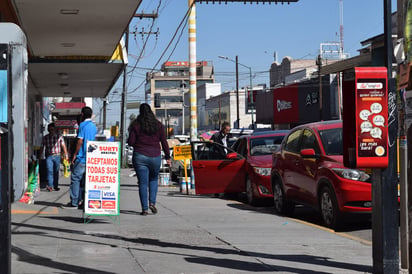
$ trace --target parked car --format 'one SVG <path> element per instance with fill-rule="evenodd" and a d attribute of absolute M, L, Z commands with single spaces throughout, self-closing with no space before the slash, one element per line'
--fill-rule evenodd
<path fill-rule="evenodd" d="M 133 152 L 134 150 L 132 146 L 128 146 L 128 144 L 125 148 L 126 150 L 126 154 L 127 166 L 130 168 L 134 167 L 133 166 L 133 162 L 132 160 L 133 156 Z M 167 173 L 169 172 L 169 167 L 165 158 L 163 150 L 161 152 L 161 161 L 160 172 Z M 172 149 L 171 150 L 172 152 Z"/>
<path fill-rule="evenodd" d="M 175 160 L 173 156 L 173 150 L 171 150 L 171 159 L 170 172 L 171 180 L 174 182 L 178 182 L 178 178 L 180 177 L 184 177 L 185 176 L 184 171 L 184 160 Z M 191 167 L 190 161 L 187 161 L 186 166 L 187 171 L 188 171 L 192 168 Z M 190 173 L 188 173 L 188 176 L 190 176 Z"/>
<path fill-rule="evenodd" d="M 161 152 L 161 159 L 160 172 L 163 173 L 168 173 L 170 172 L 170 168 L 165 157 L 165 155 L 162 149 Z M 172 148 L 168 148 L 170 149 L 170 155 L 172 155 L 173 150 Z"/>
<path fill-rule="evenodd" d="M 257 136 L 245 135 L 238 138 L 233 145 L 232 148 L 222 147 L 228 151 L 226 155 L 221 155 L 222 146 L 216 143 L 202 142 L 197 142 L 192 144 L 193 158 L 192 162 L 195 178 L 196 193 L 201 194 L 246 192 L 247 200 L 249 204 L 256 204 L 259 200 L 273 197 L 270 180 L 270 176 L 272 157 L 273 153 L 281 143 L 286 133 L 283 132 Z"/>
<path fill-rule="evenodd" d="M 302 125 L 295 128 L 285 137 L 280 148 L 273 156 L 273 162 L 271 178 L 275 211 L 280 214 L 292 214 L 296 204 L 306 204 L 320 211 L 324 224 L 328 227 L 337 229 L 342 223 L 344 215 L 351 213 L 371 213 L 372 207 L 370 175 L 363 170 L 345 168 L 343 164 L 342 121 L 326 121 Z"/>
<path fill-rule="evenodd" d="M 184 144 L 188 144 L 190 140 L 190 135 L 174 135 L 173 138 L 177 139 L 181 142 L 180 143 Z"/>

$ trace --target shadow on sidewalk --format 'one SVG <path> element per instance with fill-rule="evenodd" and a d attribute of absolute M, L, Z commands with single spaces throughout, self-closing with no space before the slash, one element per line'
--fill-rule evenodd
<path fill-rule="evenodd" d="M 80 273 L 78 274 L 91 273 L 113 274 L 115 272 L 110 272 L 104 271 L 100 269 L 94 269 L 80 266 L 72 264 L 63 263 L 51 260 L 51 259 L 31 253 L 21 248 L 12 245 L 12 252 L 18 256 L 18 261 L 26 262 L 38 266 L 40 265 L 54 269 L 64 271 L 68 273 Z"/>
<path fill-rule="evenodd" d="M 132 250 L 134 249 L 142 251 L 155 252 L 143 247 L 152 246 L 166 248 L 173 248 L 182 250 L 178 252 L 162 251 L 154 251 L 159 253 L 175 254 L 185 256 L 189 256 L 186 260 L 193 263 L 209 265 L 214 265 L 231 269 L 258 271 L 288 271 L 296 273 L 323 273 L 323 272 L 265 264 L 261 262 L 257 263 L 246 262 L 241 260 L 221 259 L 207 257 L 195 256 L 196 252 L 201 251 L 209 252 L 215 254 L 229 254 L 243 256 L 248 258 L 253 257 L 259 259 L 279 260 L 284 261 L 331 267 L 351 271 L 357 271 L 366 273 L 372 271 L 372 266 L 347 263 L 332 261 L 327 257 L 312 256 L 304 254 L 284 255 L 244 251 L 231 247 L 220 247 L 191 245 L 183 243 L 169 242 L 156 239 L 128 237 L 124 236 L 101 232 L 94 232 L 69 229 L 28 224 L 11 223 L 16 226 L 35 229 L 43 232 L 42 237 L 68 238 L 61 236 L 47 235 L 45 231 L 57 231 L 72 234 L 82 235 L 92 237 L 89 239 L 80 239 L 70 238 L 74 242 L 79 242 L 104 246 L 119 247 L 126 246 L 125 248 Z M 19 260 L 38 264 L 42 264 L 66 270 L 69 265 L 51 261 L 51 260 L 28 252 L 17 247 L 13 247 L 13 252 L 19 255 Z M 76 273 L 93 273 L 90 269 L 78 267 L 78 269 L 74 268 Z M 115 244 L 102 240 L 112 239 L 121 241 Z M 13 232 L 13 234 L 19 234 L 19 232 Z M 137 244 L 134 246 L 129 244 L 131 243 Z M 102 274 L 108 272 L 98 272 Z M 130 243 L 126 244 L 121 242 Z"/>

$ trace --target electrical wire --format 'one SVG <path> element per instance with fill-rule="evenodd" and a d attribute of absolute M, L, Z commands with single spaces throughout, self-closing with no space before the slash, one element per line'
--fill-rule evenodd
<path fill-rule="evenodd" d="M 135 64 L 131 70 L 126 74 L 133 74 L 134 70 L 136 69 L 137 65 L 141 59 L 144 51 L 145 51 L 146 46 L 150 36 L 151 31 L 152 32 L 154 24 L 155 24 L 155 20 L 153 19 L 152 23 L 149 29 L 149 34 L 146 39 L 143 45 L 139 55 L 135 63 Z M 159 1 L 158 5 L 156 9 L 156 12 L 157 14 L 161 5 L 162 0 L 159 0 Z M 129 81 L 130 83 L 130 78 Z"/>
<path fill-rule="evenodd" d="M 180 29 L 186 21 L 187 24 L 187 19 L 190 12 L 194 4 L 194 1 L 191 6 L 188 9 L 185 15 L 181 21 L 179 25 L 168 44 L 163 52 L 149 73 L 152 73 L 160 62 L 173 42 L 177 35 Z M 144 80 L 134 89 L 126 94 L 128 94 L 128 95 L 133 93 L 135 92 L 144 84 L 145 80 Z"/>

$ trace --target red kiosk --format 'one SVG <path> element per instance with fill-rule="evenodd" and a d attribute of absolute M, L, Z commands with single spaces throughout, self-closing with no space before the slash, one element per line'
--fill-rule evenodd
<path fill-rule="evenodd" d="M 358 67 L 344 72 L 343 81 L 343 125 L 344 165 L 351 168 L 386 168 L 388 165 L 388 99 L 387 76 L 387 69 L 384 67 Z"/>

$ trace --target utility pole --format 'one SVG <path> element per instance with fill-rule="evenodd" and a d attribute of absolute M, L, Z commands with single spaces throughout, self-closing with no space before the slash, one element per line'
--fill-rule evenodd
<path fill-rule="evenodd" d="M 246 66 L 238 62 L 238 56 L 237 54 L 235 60 L 225 56 L 218 56 L 219 58 L 227 60 L 235 63 L 236 65 L 236 100 L 237 114 L 237 118 L 235 128 L 240 128 L 239 107 L 239 65 L 249 69 L 250 77 L 250 86 L 252 90 L 252 104 L 253 102 L 253 97 L 252 80 L 252 76 L 251 67 Z M 246 100 L 245 101 L 247 106 L 250 106 L 247 102 L 248 94 L 247 90 L 245 90 L 245 96 Z M 252 121 L 252 125 L 254 124 L 253 121 L 253 107 L 252 109 L 252 115 L 251 117 Z"/>
<path fill-rule="evenodd" d="M 107 103 L 107 99 L 106 97 L 103 101 L 103 133 L 106 128 L 106 117 Z"/>
<path fill-rule="evenodd" d="M 237 54 L 235 59 L 236 63 L 236 105 L 237 113 L 236 128 L 240 128 L 240 124 L 239 107 L 239 82 L 238 65 L 239 65 L 238 60 L 238 56 Z"/>
<path fill-rule="evenodd" d="M 388 85 L 388 141 L 389 147 L 388 151 L 389 163 L 387 169 L 372 169 L 372 202 L 373 206 L 372 217 L 372 240 L 373 262 L 373 273 L 377 274 L 381 273 L 390 274 L 388 273 L 399 274 L 399 236 L 397 190 L 397 185 L 398 179 L 396 173 L 397 168 L 396 149 L 396 145 L 398 126 L 398 117 L 396 102 L 396 84 L 392 74 L 393 46 L 392 47 L 391 0 L 384 0 L 384 42 L 385 66 L 387 67 Z"/>
<path fill-rule="evenodd" d="M 167 106 L 166 99 L 164 102 L 164 115 L 165 115 L 164 117 L 166 129 L 166 137 L 168 140 L 169 136 L 169 131 L 168 126 L 169 128 L 168 121 Z"/>
<path fill-rule="evenodd" d="M 184 93 L 184 89 L 186 86 L 186 84 L 184 80 L 182 80 L 180 85 L 181 89 L 182 97 L 182 135 L 185 135 L 185 102 Z"/>
<path fill-rule="evenodd" d="M 126 119 L 125 119 L 127 108 L 126 109 L 127 95 L 126 85 L 127 71 L 127 65 L 124 66 L 123 75 L 123 84 L 121 100 L 121 122 L 120 120 L 121 126 L 120 125 L 121 131 L 120 130 L 121 147 L 121 167 L 126 167 L 126 154 L 125 150 L 126 140 L 126 129 L 125 127 L 126 123 Z M 127 27 L 125 34 L 125 42 L 126 52 L 128 52 L 128 47 L 129 37 L 128 35 L 129 31 L 129 27 Z"/>
<path fill-rule="evenodd" d="M 401 265 L 401 269 L 411 269 L 409 266 L 410 262 L 409 257 L 409 240 L 408 207 L 408 167 L 407 132 L 405 121 L 405 98 L 402 94 L 406 93 L 406 88 L 399 91 L 401 94 L 401 102 L 399 112 L 399 152 L 400 192 L 400 247 Z M 405 25 L 404 16 L 405 6 L 404 0 L 397 0 L 397 40 L 404 38 L 404 34 L 403 33 Z M 400 75 L 400 64 L 405 60 L 397 60 L 398 66 L 398 75 Z"/>
<path fill-rule="evenodd" d="M 192 141 L 198 140 L 197 131 L 198 126 L 197 121 L 197 83 L 196 60 L 197 56 L 196 37 L 196 7 L 195 0 L 188 0 L 188 5 L 190 9 L 189 14 L 188 26 L 189 58 L 189 83 L 190 105 L 190 137 Z M 195 176 L 191 176 L 192 182 L 194 182 L 194 177 Z M 193 170 L 191 174 L 193 175 Z"/>
<path fill-rule="evenodd" d="M 251 93 L 250 97 L 251 103 L 251 119 L 252 127 L 253 131 L 255 129 L 254 118 L 253 113 L 254 115 L 254 98 L 252 80 L 252 71 L 251 67 L 246 67 L 249 69 L 250 83 L 250 89 Z"/>
<path fill-rule="evenodd" d="M 319 121 L 321 121 L 323 120 L 323 116 L 322 111 L 323 111 L 322 100 L 322 77 L 321 73 L 322 63 L 322 53 L 321 51 L 316 60 L 316 64 L 318 67 L 319 88 Z"/>

